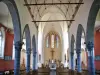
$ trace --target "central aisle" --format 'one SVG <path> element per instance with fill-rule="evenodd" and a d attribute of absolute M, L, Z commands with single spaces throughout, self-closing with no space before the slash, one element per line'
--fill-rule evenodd
<path fill-rule="evenodd" d="M 50 75 L 56 75 L 56 70 L 51 70 L 50 73 Z"/>

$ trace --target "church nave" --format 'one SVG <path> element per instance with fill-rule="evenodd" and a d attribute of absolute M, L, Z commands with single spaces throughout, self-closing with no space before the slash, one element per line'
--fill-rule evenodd
<path fill-rule="evenodd" d="M 100 0 L 0 0 L 0 75 L 100 75 L 100 23 Z"/>

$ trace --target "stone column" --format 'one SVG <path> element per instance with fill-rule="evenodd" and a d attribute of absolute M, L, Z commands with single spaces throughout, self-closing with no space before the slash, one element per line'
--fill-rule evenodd
<path fill-rule="evenodd" d="M 74 52 L 72 52 L 70 53 L 71 57 L 71 70 L 74 70 Z"/>
<path fill-rule="evenodd" d="M 78 49 L 76 53 L 77 53 L 77 70 L 80 74 L 81 70 L 82 72 L 81 67 L 81 49 Z"/>
<path fill-rule="evenodd" d="M 87 43 L 88 55 L 88 65 L 89 75 L 95 75 L 95 70 L 94 57 L 94 49 L 93 51 L 94 46 L 93 42 L 88 41 L 90 42 Z"/>
<path fill-rule="evenodd" d="M 36 70 L 36 58 L 37 52 L 34 52 L 33 55 L 33 70 Z"/>
<path fill-rule="evenodd" d="M 33 68 L 32 75 L 37 75 L 38 72 L 36 66 L 37 66 L 36 62 L 37 64 L 37 52 L 33 52 Z"/>
<path fill-rule="evenodd" d="M 15 54 L 14 67 L 14 75 L 19 75 L 20 71 L 20 54 L 22 46 L 23 43 L 20 41 L 19 41 L 15 43 Z"/>
<path fill-rule="evenodd" d="M 30 71 L 30 60 L 31 48 L 27 48 L 26 54 L 27 56 L 27 61 L 26 68 L 26 72 L 29 73 Z"/>

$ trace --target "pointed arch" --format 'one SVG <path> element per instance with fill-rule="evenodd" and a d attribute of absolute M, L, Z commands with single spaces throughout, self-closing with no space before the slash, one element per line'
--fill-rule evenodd
<path fill-rule="evenodd" d="M 14 0 L 0 0 L 0 2 L 2 2 L 6 4 L 11 15 L 13 24 L 14 32 L 14 40 L 16 51 L 15 50 L 15 55 L 14 68 L 14 75 L 19 75 L 20 63 L 20 53 L 22 42 L 21 29 L 21 25 L 18 11 L 16 4 Z"/>
<path fill-rule="evenodd" d="M 78 26 L 76 38 L 76 53 L 79 49 L 80 50 L 79 53 L 81 50 L 81 40 L 82 34 L 83 32 L 85 36 L 85 34 L 84 29 L 82 25 L 80 23 Z"/>
<path fill-rule="evenodd" d="M 90 10 L 87 23 L 86 36 L 86 43 L 89 43 L 87 42 L 92 41 L 94 44 L 94 29 L 96 17 L 98 12 L 100 8 L 100 0 L 94 0 L 94 1 L 90 9 Z"/>
<path fill-rule="evenodd" d="M 94 61 L 95 60 L 94 57 L 94 48 L 93 50 L 94 46 L 94 34 L 95 24 L 96 18 L 100 8 L 100 0 L 94 0 L 94 1 L 90 9 L 87 23 L 86 36 L 86 44 L 87 46 L 86 47 L 88 51 L 88 64 L 89 74 L 91 75 L 95 75 L 95 68 L 96 70 Z"/>
<path fill-rule="evenodd" d="M 31 48 L 31 39 L 30 30 L 28 24 L 26 24 L 23 32 L 23 37 L 25 32 L 26 42 L 26 49 Z"/>
<path fill-rule="evenodd" d="M 18 11 L 16 4 L 14 0 L 0 0 L 0 2 L 2 2 L 6 4 L 8 8 L 11 15 L 13 24 L 14 32 L 14 40 L 15 42 L 20 41 L 21 41 L 21 36 L 22 38 L 21 33 L 21 25 Z"/>

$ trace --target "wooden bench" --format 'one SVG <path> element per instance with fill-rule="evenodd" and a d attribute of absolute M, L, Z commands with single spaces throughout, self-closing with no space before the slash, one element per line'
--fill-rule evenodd
<path fill-rule="evenodd" d="M 57 69 L 56 71 L 57 75 L 70 75 L 68 73 L 68 69 L 66 68 L 57 68 Z"/>
<path fill-rule="evenodd" d="M 100 75 L 100 70 L 96 70 L 95 73 L 96 75 Z"/>
<path fill-rule="evenodd" d="M 22 69 L 24 70 L 20 70 L 20 75 L 25 75 L 26 73 L 26 69 Z"/>
<path fill-rule="evenodd" d="M 50 75 L 50 69 L 48 68 L 39 68 L 38 71 L 38 75 Z"/>

